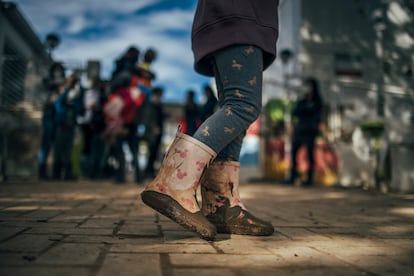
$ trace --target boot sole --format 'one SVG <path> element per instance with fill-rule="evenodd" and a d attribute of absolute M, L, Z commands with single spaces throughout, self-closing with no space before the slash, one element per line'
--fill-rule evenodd
<path fill-rule="evenodd" d="M 215 225 L 218 233 L 229 234 L 245 235 L 256 236 L 271 236 L 274 232 L 274 227 L 270 223 L 257 218 L 249 212 L 242 209 L 240 206 L 230 207 L 223 206 L 218 208 L 216 214 L 211 214 L 207 215 L 207 219 L 214 225 Z"/>
<path fill-rule="evenodd" d="M 230 226 L 216 225 L 217 231 L 218 233 L 225 234 L 247 235 L 252 236 L 270 236 L 274 233 L 274 229 L 264 229 L 260 227 L 246 227 Z"/>
<path fill-rule="evenodd" d="M 216 229 L 200 212 L 192 213 L 188 211 L 184 208 L 175 200 L 171 197 L 167 195 L 158 192 L 152 191 L 145 191 L 141 193 L 141 198 L 144 203 L 148 206 L 177 223 L 183 227 L 189 230 L 193 231 L 197 233 L 204 239 L 210 241 L 214 240 L 216 233 Z"/>

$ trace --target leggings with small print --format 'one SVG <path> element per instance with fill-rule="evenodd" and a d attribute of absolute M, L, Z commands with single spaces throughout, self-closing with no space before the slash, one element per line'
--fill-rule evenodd
<path fill-rule="evenodd" d="M 211 148 L 218 154 L 216 158 L 217 161 L 238 161 L 243 140 L 247 129 L 258 117 L 261 111 L 262 99 L 262 82 L 263 66 L 262 49 L 249 45 L 236 45 L 221 50 L 214 54 L 212 59 L 219 100 L 219 109 L 200 126 L 193 137 Z"/>

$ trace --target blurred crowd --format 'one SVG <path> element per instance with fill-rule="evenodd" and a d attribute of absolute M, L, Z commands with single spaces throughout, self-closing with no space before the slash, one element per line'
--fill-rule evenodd
<path fill-rule="evenodd" d="M 115 61 L 113 73 L 110 80 L 103 80 L 99 78 L 88 79 L 87 84 L 83 85 L 80 72 L 74 72 L 66 77 L 66 70 L 62 63 L 56 62 L 51 66 L 49 74 L 45 81 L 48 93 L 43 109 L 42 124 L 42 137 L 38 157 L 39 179 L 68 180 L 73 180 L 80 177 L 91 179 L 112 179 L 119 183 L 126 182 L 127 165 L 133 168 L 135 182 L 140 182 L 148 177 L 154 177 L 156 170 L 156 163 L 160 155 L 160 147 L 163 135 L 166 115 L 164 111 L 162 100 L 164 89 L 158 86 L 152 86 L 156 76 L 151 66 L 157 57 L 157 52 L 150 47 L 142 55 L 137 47 L 131 46 Z M 205 85 L 204 90 L 208 100 L 201 107 L 194 103 L 194 91 L 189 91 L 187 101 L 184 106 L 181 131 L 186 132 L 193 131 L 203 120 L 213 113 L 216 105 L 216 100 L 210 87 Z M 74 146 L 77 136 L 81 136 L 81 150 L 80 157 L 76 158 Z M 140 164 L 139 160 L 141 144 L 146 146 L 144 169 Z M 80 173 L 75 173 L 74 165 L 80 167 Z"/>

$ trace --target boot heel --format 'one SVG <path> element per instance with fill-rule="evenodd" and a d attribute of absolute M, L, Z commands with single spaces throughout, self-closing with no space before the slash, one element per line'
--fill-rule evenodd
<path fill-rule="evenodd" d="M 177 223 L 183 227 L 189 230 L 193 231 L 197 233 L 204 239 L 210 241 L 214 240 L 216 234 L 216 230 L 214 225 L 209 222 L 200 212 L 192 213 L 188 211 L 184 208 L 175 200 L 171 197 L 167 195 L 154 191 L 145 191 L 141 193 L 141 198 L 144 203 L 148 206 Z"/>

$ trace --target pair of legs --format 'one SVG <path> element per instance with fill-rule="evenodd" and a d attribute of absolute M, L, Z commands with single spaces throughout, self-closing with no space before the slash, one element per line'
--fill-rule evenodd
<path fill-rule="evenodd" d="M 71 156 L 72 152 L 75 135 L 75 131 L 74 127 L 70 126 L 57 126 L 54 146 L 53 167 L 53 179 L 61 179 L 63 170 L 63 179 L 69 180 L 73 178 L 72 167 L 72 160 Z"/>
<path fill-rule="evenodd" d="M 262 52 L 259 48 L 251 46 L 241 45 L 227 48 L 216 53 L 212 60 L 214 68 L 216 84 L 219 98 L 219 109 L 202 124 L 196 132 L 193 137 L 212 148 L 218 154 L 215 160 L 220 161 L 238 161 L 242 144 L 247 128 L 256 120 L 260 113 L 262 101 L 262 73 L 263 69 L 262 60 Z"/>
<path fill-rule="evenodd" d="M 292 160 L 290 178 L 288 183 L 293 184 L 295 180 L 298 176 L 297 167 L 297 155 L 299 150 L 301 146 L 305 146 L 307 155 L 308 163 L 307 179 L 304 185 L 307 186 L 311 186 L 313 183 L 313 172 L 315 164 L 314 154 L 315 142 L 317 133 L 298 133 L 293 135 L 292 144 L 291 158 Z"/>
<path fill-rule="evenodd" d="M 138 159 L 138 138 L 136 134 L 136 124 L 124 125 L 127 130 L 127 134 L 118 136 L 115 143 L 111 145 L 112 149 L 112 153 L 118 164 L 115 174 L 115 181 L 118 183 L 126 183 L 126 160 L 124 150 L 124 144 L 126 143 L 128 146 L 132 156 L 132 165 L 134 169 L 135 177 L 135 181 L 139 183 L 141 175 L 139 168 Z"/>
<path fill-rule="evenodd" d="M 42 133 L 41 144 L 38 155 L 38 167 L 39 165 L 38 171 L 38 175 L 40 179 L 44 179 L 48 178 L 47 171 L 47 161 L 53 142 L 54 142 L 55 130 L 54 120 L 52 119 L 44 119 L 42 123 Z"/>
<path fill-rule="evenodd" d="M 148 141 L 149 145 L 149 153 L 146 170 L 145 169 L 146 176 L 148 176 L 153 177 L 155 174 L 155 170 L 154 166 L 157 159 L 162 138 L 162 134 L 157 134 L 159 135 L 154 135 L 151 140 L 152 141 Z"/>
<path fill-rule="evenodd" d="M 214 54 L 212 61 L 214 65 L 216 81 L 219 93 L 219 110 L 207 119 L 199 128 L 193 137 L 183 134 L 178 134 L 168 152 L 156 177 L 141 195 L 144 203 L 188 229 L 195 231 L 206 239 L 213 239 L 217 232 L 222 233 L 256 235 L 271 235 L 274 230 L 272 225 L 253 216 L 245 209 L 241 202 L 238 191 L 240 166 L 238 162 L 243 138 L 247 129 L 253 121 L 257 119 L 261 109 L 262 69 L 262 51 L 255 47 L 247 45 L 240 45 L 227 48 Z M 202 206 L 201 210 L 196 198 L 196 189 L 201 184 L 202 191 Z"/>

